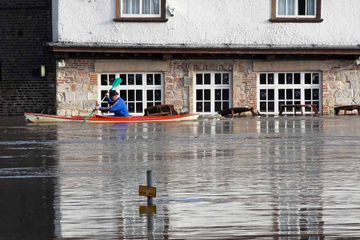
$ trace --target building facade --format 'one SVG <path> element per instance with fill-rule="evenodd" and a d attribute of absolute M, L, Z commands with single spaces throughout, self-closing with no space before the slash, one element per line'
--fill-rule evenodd
<path fill-rule="evenodd" d="M 63 115 L 86 115 L 112 86 L 112 81 L 119 77 L 123 80 L 121 85 L 116 88 L 127 103 L 130 111 L 133 115 L 141 115 L 146 107 L 162 103 L 173 104 L 177 111 L 205 114 L 214 114 L 223 109 L 234 107 L 253 107 L 263 114 L 278 115 L 281 104 L 316 104 L 322 114 L 332 114 L 336 105 L 360 104 L 360 33 L 357 29 L 360 22 L 360 2 L 356 0 L 341 1 L 331 0 L 229 0 L 225 1 L 207 0 L 145 0 L 79 1 L 67 0 L 57 1 L 53 0 L 53 40 L 49 45 L 57 59 L 56 70 L 56 113 Z"/>
<path fill-rule="evenodd" d="M 25 112 L 39 112 L 54 113 L 56 91 L 55 70 L 55 60 L 51 51 L 46 44 L 52 41 L 52 9 L 51 0 L 2 0 L 0 3 L 0 65 L 0 116 L 15 115 L 21 115 Z"/>

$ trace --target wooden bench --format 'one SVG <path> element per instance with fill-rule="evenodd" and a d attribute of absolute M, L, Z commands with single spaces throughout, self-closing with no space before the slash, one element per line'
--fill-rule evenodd
<path fill-rule="evenodd" d="M 318 109 L 317 105 L 313 104 L 294 104 L 292 105 L 282 105 L 280 106 L 280 110 L 279 115 L 282 115 L 285 110 L 289 108 L 294 109 L 294 115 L 296 115 L 297 108 L 298 109 L 300 109 L 302 116 L 304 113 L 304 108 L 311 108 L 311 113 L 317 116 L 318 114 L 319 116 Z"/>
<path fill-rule="evenodd" d="M 344 106 L 339 106 L 334 108 L 335 111 L 335 115 L 339 115 L 339 113 L 341 110 L 344 111 L 344 115 L 346 115 L 348 111 L 352 112 L 353 110 L 357 110 L 359 116 L 360 114 L 360 105 L 346 105 Z"/>
<path fill-rule="evenodd" d="M 254 109 L 251 107 L 235 107 L 233 108 L 225 109 L 218 112 L 220 114 L 223 116 L 231 115 L 231 117 L 234 117 L 235 114 L 239 114 L 239 117 L 241 113 L 250 111 L 252 114 L 252 116 L 259 115 L 259 113 L 256 113 Z"/>

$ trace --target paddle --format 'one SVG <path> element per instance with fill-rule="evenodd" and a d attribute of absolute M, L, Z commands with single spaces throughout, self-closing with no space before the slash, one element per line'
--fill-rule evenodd
<path fill-rule="evenodd" d="M 113 83 L 111 89 L 107 91 L 108 94 L 110 90 L 112 90 L 121 84 L 122 80 L 121 78 L 116 78 Z M 96 108 L 94 108 L 90 114 L 84 119 L 82 123 L 84 123 L 93 115 L 96 110 Z M 101 102 L 104 101 L 105 97 L 106 99 L 106 93 L 104 97 L 101 101 Z"/>

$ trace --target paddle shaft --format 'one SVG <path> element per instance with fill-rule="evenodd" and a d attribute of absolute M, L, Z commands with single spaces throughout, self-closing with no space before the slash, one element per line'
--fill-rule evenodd
<path fill-rule="evenodd" d="M 102 101 L 103 102 L 107 96 L 106 95 L 112 90 L 116 87 L 120 85 L 122 81 L 122 79 L 121 78 L 117 78 L 113 83 L 113 84 L 110 90 L 107 91 L 107 94 L 105 94 L 104 98 L 101 100 L 100 105 Z M 83 121 L 84 124 L 92 115 L 93 115 L 96 110 L 96 106 L 92 111 Z"/>

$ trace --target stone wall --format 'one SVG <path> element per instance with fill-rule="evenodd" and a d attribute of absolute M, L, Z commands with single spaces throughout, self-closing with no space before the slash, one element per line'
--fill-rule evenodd
<path fill-rule="evenodd" d="M 55 62 L 50 51 L 46 48 L 46 43 L 51 41 L 52 31 L 51 1 L 45 0 L 1 0 L 0 5 L 0 65 L 0 115 L 21 115 L 25 112 L 54 112 L 55 92 Z M 46 73 L 45 77 L 40 77 L 40 67 L 43 63 L 46 68 Z"/>
<path fill-rule="evenodd" d="M 94 66 L 95 61 L 86 59 L 70 59 L 65 61 L 65 67 L 59 67 L 57 71 L 57 83 L 56 106 L 58 115 L 69 115 L 73 116 L 89 114 L 95 106 L 98 94 L 98 75 L 94 73 L 95 65 Z"/>
<path fill-rule="evenodd" d="M 332 114 L 334 106 L 350 104 L 360 104 L 360 67 L 356 65 L 354 61 L 262 61 L 240 60 L 187 60 L 145 61 L 141 62 L 137 61 L 113 60 L 114 61 L 82 59 L 67 59 L 64 67 L 58 68 L 57 83 L 57 113 L 63 115 L 87 115 L 93 108 L 98 97 L 98 74 L 107 72 L 160 71 L 164 73 L 165 81 L 164 91 L 166 104 L 173 104 L 176 110 L 180 112 L 194 112 L 193 106 L 194 96 L 194 77 L 196 72 L 217 71 L 227 71 L 232 73 L 233 81 L 232 85 L 233 101 L 233 106 L 245 106 L 257 108 L 257 76 L 259 72 L 283 72 L 306 71 L 318 71 L 322 73 L 323 83 L 323 114 Z M 117 70 L 113 67 L 119 66 Z"/>

